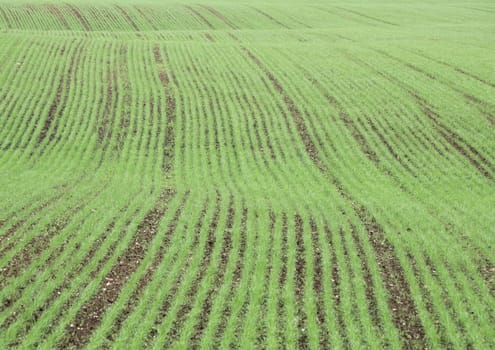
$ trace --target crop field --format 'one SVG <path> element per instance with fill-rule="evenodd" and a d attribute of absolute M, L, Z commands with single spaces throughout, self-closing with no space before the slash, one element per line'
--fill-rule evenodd
<path fill-rule="evenodd" d="M 209 1 L 168 0 L 32 1 L 0 0 L 0 349 L 423 349 L 495 349 L 495 3 L 491 1 L 389 1 Z"/>

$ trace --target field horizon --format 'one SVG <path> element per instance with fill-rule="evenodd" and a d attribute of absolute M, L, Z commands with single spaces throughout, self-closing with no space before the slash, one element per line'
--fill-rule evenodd
<path fill-rule="evenodd" d="M 495 4 L 489 1 L 287 1 L 249 2 L 209 1 L 0 1 L 0 349 L 442 349 L 495 349 Z"/>

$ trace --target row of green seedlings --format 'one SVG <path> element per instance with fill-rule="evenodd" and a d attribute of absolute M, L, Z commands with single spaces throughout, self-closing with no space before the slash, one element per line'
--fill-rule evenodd
<path fill-rule="evenodd" d="M 486 288 L 484 288 L 484 298 L 485 302 L 488 302 L 489 301 L 489 297 L 488 299 L 486 298 L 490 295 L 488 294 L 487 296 L 486 290 Z M 481 282 L 479 277 L 480 276 L 476 277 L 477 281 L 477 283 L 480 283 Z M 475 266 L 471 260 L 471 266 L 470 264 L 471 268 L 473 266 Z M 483 289 L 483 283 L 482 283 L 480 285 Z M 478 275 L 477 273 L 476 275 Z"/>

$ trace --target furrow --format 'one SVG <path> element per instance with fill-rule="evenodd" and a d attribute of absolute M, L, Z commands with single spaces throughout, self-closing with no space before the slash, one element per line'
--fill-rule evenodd
<path fill-rule="evenodd" d="M 77 323 L 66 329 L 67 332 L 65 337 L 59 345 L 60 348 L 66 348 L 72 346 L 80 346 L 86 343 L 93 330 L 98 326 L 100 318 L 108 307 L 115 301 L 128 278 L 134 273 L 146 251 L 147 247 L 156 233 L 160 222 L 167 209 L 168 202 L 175 196 L 175 192 L 170 189 L 165 189 L 160 195 L 152 209 L 146 215 L 144 219 L 139 226 L 133 240 L 133 244 L 126 250 L 119 260 L 119 264 L 115 265 L 105 278 L 100 285 L 95 295 L 80 310 L 75 319 Z"/>

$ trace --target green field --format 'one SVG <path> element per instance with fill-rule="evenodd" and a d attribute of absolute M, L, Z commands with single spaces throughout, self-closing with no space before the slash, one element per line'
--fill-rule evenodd
<path fill-rule="evenodd" d="M 460 1 L 357 1 L 216 1 L 202 2 L 145 0 L 60 2 L 0 0 L 0 349 L 111 349 L 287 349 L 495 349 L 495 2 L 488 0 Z"/>

